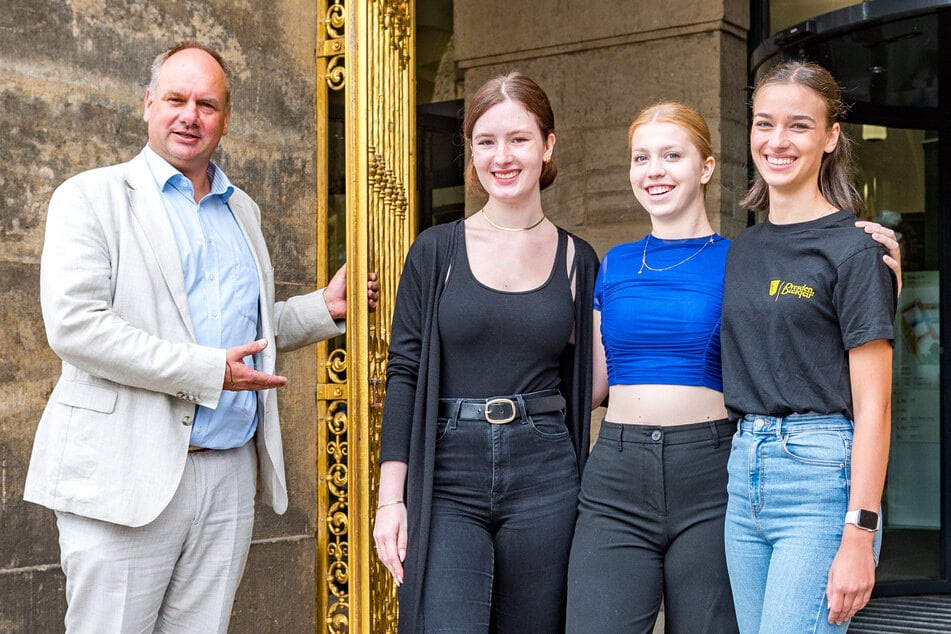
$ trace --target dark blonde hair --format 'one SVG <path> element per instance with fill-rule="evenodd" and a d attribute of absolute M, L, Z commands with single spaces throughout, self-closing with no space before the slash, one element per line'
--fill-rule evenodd
<path fill-rule="evenodd" d="M 508 99 L 520 104 L 526 111 L 533 115 L 545 141 L 555 131 L 554 116 L 550 102 L 546 94 L 536 82 L 516 70 L 507 74 L 497 76 L 485 82 L 467 103 L 463 123 L 463 131 L 466 141 L 471 144 L 473 128 L 476 123 L 490 108 Z M 539 179 L 540 189 L 544 190 L 553 182 L 557 174 L 557 167 L 553 158 L 543 164 Z M 472 191 L 484 194 L 485 191 L 478 179 L 473 163 L 470 161 L 466 174 L 466 185 Z"/>
<path fill-rule="evenodd" d="M 632 151 L 633 136 L 638 128 L 649 123 L 668 123 L 679 126 L 686 132 L 704 160 L 714 155 L 710 131 L 706 121 L 700 113 L 694 109 L 679 102 L 668 101 L 655 104 L 642 110 L 630 125 L 628 135 L 628 152 L 629 158 Z"/>
<path fill-rule="evenodd" d="M 815 63 L 797 60 L 782 63 L 773 67 L 758 82 L 753 94 L 753 101 L 764 87 L 776 84 L 798 84 L 815 92 L 825 103 L 827 129 L 844 118 L 848 109 L 841 96 L 840 87 L 827 69 Z M 819 191 L 825 199 L 838 208 L 859 214 L 864 206 L 852 177 L 851 141 L 841 129 L 833 152 L 825 153 L 821 160 L 818 182 Z M 740 204 L 746 208 L 758 211 L 766 211 L 769 207 L 769 189 L 761 175 L 757 172 L 754 182 Z"/>

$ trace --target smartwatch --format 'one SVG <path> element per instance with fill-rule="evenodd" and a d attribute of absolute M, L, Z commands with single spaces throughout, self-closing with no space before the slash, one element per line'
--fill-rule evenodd
<path fill-rule="evenodd" d="M 852 524 L 860 528 L 869 532 L 877 532 L 881 527 L 881 518 L 877 512 L 861 509 L 848 511 L 845 516 L 845 524 Z"/>

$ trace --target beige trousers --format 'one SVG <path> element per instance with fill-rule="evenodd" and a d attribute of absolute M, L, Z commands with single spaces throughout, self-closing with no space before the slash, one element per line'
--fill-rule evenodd
<path fill-rule="evenodd" d="M 256 454 L 253 440 L 239 449 L 189 453 L 180 486 L 166 509 L 151 523 L 137 529 L 57 511 L 62 567 L 66 575 L 66 629 L 69 634 L 227 632 L 236 591 L 247 561 L 254 516 L 254 499 L 256 488 Z"/>

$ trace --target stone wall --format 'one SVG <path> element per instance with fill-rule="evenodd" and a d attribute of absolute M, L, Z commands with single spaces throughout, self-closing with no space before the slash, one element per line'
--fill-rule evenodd
<path fill-rule="evenodd" d="M 236 70 L 233 123 L 216 160 L 260 204 L 281 298 L 314 288 L 316 251 L 314 155 L 315 3 L 302 0 L 275 0 L 265 6 L 251 0 L 4 0 L 0 17 L 0 345 L 3 362 L 0 366 L 0 632 L 61 632 L 65 601 L 53 512 L 22 501 L 22 489 L 36 424 L 59 372 L 59 362 L 47 346 L 38 301 L 39 266 L 47 203 L 54 188 L 68 176 L 92 167 L 128 160 L 144 146 L 147 132 L 140 113 L 152 57 L 181 39 L 200 39 L 219 49 Z M 291 506 L 283 517 L 259 507 L 250 559 L 236 605 L 233 631 L 314 631 L 316 489 L 315 484 L 315 356 L 312 347 L 284 356 L 278 369 L 292 380 L 281 394 Z"/>
<path fill-rule="evenodd" d="M 546 212 L 559 224 L 588 239 L 600 254 L 618 242 L 641 238 L 649 229 L 649 219 L 633 198 L 628 177 L 627 128 L 640 109 L 661 100 L 679 100 L 698 109 L 710 124 L 718 166 L 706 198 L 714 229 L 733 237 L 745 225 L 746 213 L 736 205 L 746 188 L 746 37 L 749 3 L 738 0 L 699 2 L 692 0 L 655 0 L 625 3 L 608 0 L 524 0 L 514 16 L 510 0 L 455 0 L 455 58 L 465 75 L 466 96 L 471 95 L 487 77 L 517 69 L 535 79 L 547 92 L 555 110 L 557 146 L 554 155 L 560 170 L 555 184 L 543 194 Z"/>

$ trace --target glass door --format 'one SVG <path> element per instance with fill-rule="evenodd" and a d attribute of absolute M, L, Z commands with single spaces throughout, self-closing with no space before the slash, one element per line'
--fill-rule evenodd
<path fill-rule="evenodd" d="M 855 144 L 857 182 L 866 202 L 868 216 L 896 230 L 901 236 L 903 255 L 903 288 L 896 315 L 893 375 L 892 434 L 888 472 L 883 500 L 883 545 L 877 575 L 879 582 L 943 579 L 942 553 L 941 482 L 940 249 L 938 153 L 938 131 L 856 124 L 848 124 L 844 128 Z"/>

